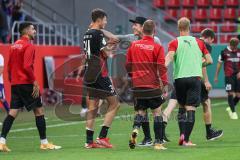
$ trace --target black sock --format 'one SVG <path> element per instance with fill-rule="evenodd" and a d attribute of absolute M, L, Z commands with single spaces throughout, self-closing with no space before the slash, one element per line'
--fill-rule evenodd
<path fill-rule="evenodd" d="M 228 103 L 230 107 L 232 112 L 235 112 L 235 106 L 234 99 L 232 95 L 228 95 Z"/>
<path fill-rule="evenodd" d="M 45 120 L 44 115 L 40 116 L 37 116 L 35 117 L 37 129 L 38 129 L 39 135 L 41 140 L 46 139 L 46 124 Z"/>
<path fill-rule="evenodd" d="M 6 138 L 8 133 L 9 133 L 10 130 L 15 119 L 13 116 L 9 115 L 8 114 L 3 123 L 2 129 L 1 136 L 1 137 Z"/>
<path fill-rule="evenodd" d="M 186 112 L 185 108 L 179 108 L 178 115 L 178 123 L 179 127 L 180 135 L 185 134 L 185 130 L 186 116 Z"/>
<path fill-rule="evenodd" d="M 167 122 L 163 121 L 163 136 L 166 136 L 166 134 L 165 130 L 167 126 Z"/>
<path fill-rule="evenodd" d="M 147 113 L 146 116 L 143 117 L 142 128 L 144 133 L 145 139 L 151 139 L 150 128 L 149 119 Z"/>
<path fill-rule="evenodd" d="M 189 138 L 193 129 L 195 121 L 195 111 L 189 110 L 191 111 L 187 111 L 186 127 L 185 136 L 186 137 L 184 137 L 186 142 L 190 141 L 189 140 Z"/>
<path fill-rule="evenodd" d="M 108 133 L 109 127 L 105 126 L 102 126 L 102 128 L 99 135 L 99 138 L 106 138 Z"/>
<path fill-rule="evenodd" d="M 208 136 L 211 132 L 210 133 L 211 129 L 211 124 L 207 124 L 205 125 L 206 127 L 206 133 Z"/>
<path fill-rule="evenodd" d="M 236 106 L 239 101 L 239 97 L 236 96 L 234 99 L 234 105 Z"/>
<path fill-rule="evenodd" d="M 86 132 L 86 143 L 90 144 L 93 143 L 93 139 L 94 131 L 90 130 L 87 129 Z"/>
<path fill-rule="evenodd" d="M 134 128 L 140 129 L 141 126 L 143 121 L 144 117 L 139 114 L 136 114 L 134 118 L 133 130 L 134 129 L 136 129 Z"/>
<path fill-rule="evenodd" d="M 163 141 L 163 130 L 164 126 L 163 121 L 163 117 L 161 116 L 157 116 L 155 117 L 154 118 L 154 126 L 155 140 L 158 140 Z"/>

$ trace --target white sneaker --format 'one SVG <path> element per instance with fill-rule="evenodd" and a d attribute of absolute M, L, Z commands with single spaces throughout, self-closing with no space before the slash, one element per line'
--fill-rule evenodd
<path fill-rule="evenodd" d="M 83 117 L 85 117 L 88 110 L 87 108 L 82 108 L 81 113 L 80 111 L 80 116 Z"/>
<path fill-rule="evenodd" d="M 227 107 L 226 110 L 228 113 L 230 111 L 231 113 L 231 108 L 229 107 Z"/>
<path fill-rule="evenodd" d="M 227 107 L 226 110 L 228 113 L 231 120 L 232 118 L 231 119 L 232 116 L 232 112 L 230 107 Z"/>
<path fill-rule="evenodd" d="M 0 126 L 2 126 L 2 123 L 0 121 Z"/>
<path fill-rule="evenodd" d="M 237 120 L 238 118 L 238 116 L 236 112 L 233 112 L 230 117 L 230 119 Z"/>
<path fill-rule="evenodd" d="M 58 146 L 51 143 L 46 143 L 48 144 L 41 144 L 40 147 L 41 150 L 58 150 L 62 148 L 61 146 Z"/>

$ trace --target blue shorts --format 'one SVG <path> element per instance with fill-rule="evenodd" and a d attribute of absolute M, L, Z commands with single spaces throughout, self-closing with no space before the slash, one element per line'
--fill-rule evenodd
<path fill-rule="evenodd" d="M 0 84 L 0 99 L 5 99 L 4 85 L 2 84 Z"/>

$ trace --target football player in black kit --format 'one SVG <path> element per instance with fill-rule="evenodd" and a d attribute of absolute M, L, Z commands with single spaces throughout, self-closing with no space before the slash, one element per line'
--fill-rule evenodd
<path fill-rule="evenodd" d="M 112 145 L 107 137 L 108 131 L 115 116 L 118 110 L 119 106 L 119 102 L 117 98 L 116 93 L 114 89 L 111 81 L 108 75 L 107 66 L 107 59 L 111 54 L 112 49 L 110 43 L 112 42 L 106 42 L 104 35 L 102 31 L 107 23 L 107 15 L 104 10 L 100 9 L 94 9 L 92 12 L 92 19 L 91 28 L 85 33 L 84 38 L 84 48 L 86 56 L 86 69 L 84 77 L 84 82 L 86 85 L 89 98 L 86 125 L 86 141 L 85 148 L 112 148 Z M 106 113 L 102 128 L 98 137 L 94 143 L 93 139 L 94 129 L 94 124 L 98 109 L 96 102 L 100 99 L 106 99 L 109 104 L 107 113 Z"/>

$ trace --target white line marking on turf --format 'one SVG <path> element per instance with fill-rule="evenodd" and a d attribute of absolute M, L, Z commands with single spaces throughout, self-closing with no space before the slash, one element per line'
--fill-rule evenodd
<path fill-rule="evenodd" d="M 77 121 L 79 122 L 75 122 L 61 123 L 52 125 L 48 125 L 47 128 L 53 128 L 67 126 L 74 125 L 78 124 L 85 123 L 85 121 L 79 121 L 81 122 Z M 31 127 L 29 128 L 16 129 L 9 131 L 12 133 L 20 132 L 29 131 L 35 130 L 38 128 L 34 127 Z M 212 103 L 212 106 L 217 106 L 225 104 L 227 104 L 227 102 L 219 102 L 217 103 Z M 115 119 L 116 119 L 124 118 L 129 117 L 133 115 L 127 115 L 129 116 L 123 115 L 121 116 L 116 116 Z M 95 121 L 101 121 L 104 119 L 98 119 Z"/>
<path fill-rule="evenodd" d="M 22 122 L 14 124 L 14 126 L 22 126 L 35 124 L 35 122 Z M 54 119 L 52 120 L 46 120 L 47 124 L 49 122 L 59 122 L 64 120 L 58 119 Z"/>
<path fill-rule="evenodd" d="M 213 103 L 212 106 L 227 105 L 229 103 L 226 102 L 220 102 L 216 103 Z"/>
<path fill-rule="evenodd" d="M 23 136 L 19 137 L 13 136 L 11 138 L 11 136 L 7 138 L 12 139 L 30 139 L 39 138 L 39 136 Z M 80 135 L 55 135 L 51 136 L 47 136 L 51 138 L 52 136 L 52 138 L 56 138 L 71 137 L 80 137 Z"/>
<path fill-rule="evenodd" d="M 48 125 L 47 128 L 53 128 L 67 126 L 74 125 L 78 124 L 85 123 L 85 121 L 79 121 L 81 122 L 77 121 L 79 122 L 75 122 L 61 123 L 52 125 Z M 12 133 L 27 131 L 30 131 L 38 129 L 35 127 L 31 127 L 29 128 L 16 129 L 9 131 Z M 126 118 L 126 117 L 130 117 L 132 115 L 129 115 L 125 116 L 127 115 L 124 115 L 120 116 L 116 116 L 115 119 Z M 105 119 L 103 119 L 96 119 L 96 121 L 101 121 Z"/>
<path fill-rule="evenodd" d="M 86 136 L 82 136 L 79 134 L 80 135 L 74 134 L 72 135 L 49 135 L 46 137 L 51 138 L 65 138 L 70 137 L 68 138 L 75 137 L 84 137 Z M 23 136 L 19 137 L 15 136 L 11 136 L 7 138 L 10 139 L 32 139 L 39 138 L 39 136 Z M 124 136 L 128 135 L 128 133 L 124 134 L 122 133 L 112 133 L 109 135 L 114 136 Z"/>
<path fill-rule="evenodd" d="M 82 121 L 80 122 L 76 122 L 62 123 L 57 124 L 53 125 L 48 125 L 47 128 L 52 128 L 66 126 L 78 124 L 82 122 L 84 121 Z M 17 132 L 28 131 L 35 130 L 38 128 L 34 127 L 30 127 L 30 128 L 16 129 L 9 131 L 13 133 Z"/>

